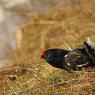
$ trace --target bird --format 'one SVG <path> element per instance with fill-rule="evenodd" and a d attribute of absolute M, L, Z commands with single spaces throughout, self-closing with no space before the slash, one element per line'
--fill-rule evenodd
<path fill-rule="evenodd" d="M 88 42 L 84 41 L 83 44 L 84 45 L 80 48 L 76 48 L 72 50 L 68 50 L 57 48 L 53 48 L 45 50 L 44 49 L 41 53 L 41 58 L 47 61 L 47 63 L 56 68 L 63 69 L 69 72 L 72 72 L 77 71 L 82 69 L 80 68 L 86 67 L 90 67 L 88 66 L 92 67 L 95 66 L 95 51 L 94 47 L 91 46 Z"/>
<path fill-rule="evenodd" d="M 54 49 L 50 49 L 43 51 L 45 50 L 41 51 L 41 58 L 46 60 L 50 65 L 56 68 L 63 69 L 65 69 L 67 71 L 72 71 L 71 68 L 68 67 L 64 59 L 64 56 L 68 54 L 70 52 L 67 50 L 65 50 L 57 48 L 52 48 Z"/>

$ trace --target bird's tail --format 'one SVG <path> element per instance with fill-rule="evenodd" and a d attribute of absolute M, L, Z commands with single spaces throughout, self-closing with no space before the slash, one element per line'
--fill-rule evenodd
<path fill-rule="evenodd" d="M 86 42 L 92 49 L 95 48 L 94 42 L 89 38 L 91 37 L 87 37 Z"/>
<path fill-rule="evenodd" d="M 86 50 L 86 52 L 91 60 L 92 60 L 92 63 L 95 67 L 95 49 L 93 41 L 92 42 L 88 36 L 87 41 L 84 41 L 84 47 Z"/>

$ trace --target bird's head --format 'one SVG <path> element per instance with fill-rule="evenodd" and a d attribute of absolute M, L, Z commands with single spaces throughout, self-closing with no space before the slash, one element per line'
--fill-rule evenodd
<path fill-rule="evenodd" d="M 47 50 L 42 50 L 40 54 L 42 59 L 48 59 L 49 57 L 49 60 L 51 56 L 54 56 L 54 52 L 52 51 L 51 50 L 51 49 Z"/>
<path fill-rule="evenodd" d="M 45 58 L 45 54 L 46 54 L 45 50 L 42 50 L 40 53 L 41 58 L 44 59 Z"/>
<path fill-rule="evenodd" d="M 51 63 L 51 62 L 54 63 L 58 62 L 59 65 L 59 62 L 64 56 L 65 55 L 69 52 L 67 51 L 62 49 L 58 49 L 54 48 L 52 49 L 48 49 L 44 51 L 41 51 L 41 58 L 46 60 Z"/>

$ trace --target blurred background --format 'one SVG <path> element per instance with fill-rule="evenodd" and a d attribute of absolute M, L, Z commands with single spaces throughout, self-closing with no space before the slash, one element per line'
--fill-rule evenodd
<path fill-rule="evenodd" d="M 95 42 L 95 0 L 0 0 L 0 68 L 9 67 L 20 67 L 20 71 L 16 68 L 16 72 L 15 69 L 7 71 L 7 70 L 3 72 L 1 70 L 1 75 L 6 75 L 17 74 L 18 78 L 17 82 L 19 81 L 21 85 L 19 87 L 17 83 L 14 83 L 15 87 L 13 86 L 14 91 L 10 88 L 12 84 L 8 80 L 9 85 L 4 86 L 5 88 L 8 87 L 6 91 L 7 92 L 1 92 L 1 94 L 0 95 L 26 95 L 27 91 L 23 91 L 28 87 L 32 89 L 32 93 L 29 89 L 29 95 L 44 95 L 42 94 L 49 95 L 95 95 L 95 90 L 92 89 L 93 85 L 90 83 L 92 80 L 94 85 L 94 78 L 95 74 L 89 77 L 90 74 L 76 74 L 72 76 L 72 75 L 66 73 L 66 72 L 53 68 L 47 64 L 46 63 L 46 62 L 40 60 L 40 51 L 44 49 L 55 48 L 59 48 L 68 49 L 68 46 L 72 48 L 73 49 L 81 46 L 86 38 L 90 36 L 91 40 Z M 60 84 L 65 80 L 72 80 L 76 78 L 80 79 L 66 84 L 66 88 L 64 83 Z M 21 68 L 32 68 L 35 72 L 24 71 Z M 85 80 L 85 84 L 84 86 L 80 85 L 79 81 L 80 81 L 82 85 Z M 26 75 L 22 75 L 23 72 Z M 36 89 L 40 91 L 36 92 Z M 32 81 L 33 84 L 29 83 Z M 63 75 L 65 75 L 66 79 L 65 78 Z M 21 94 L 18 93 L 21 92 Z"/>
<path fill-rule="evenodd" d="M 7 58 L 10 54 L 11 53 L 18 48 L 24 48 L 29 49 L 27 48 L 36 49 L 43 49 L 56 47 L 65 48 L 66 44 L 65 46 L 66 43 L 72 47 L 70 48 L 75 48 L 76 45 L 78 45 L 82 44 L 83 40 L 85 40 L 88 36 L 92 38 L 94 41 L 94 31 L 95 15 L 94 10 L 95 10 L 94 6 L 95 2 L 94 0 L 91 1 L 87 0 L 44 0 L 34 0 L 36 1 L 30 0 L 0 0 L 0 62 L 1 60 L 0 65 L 3 63 L 8 61 Z"/>

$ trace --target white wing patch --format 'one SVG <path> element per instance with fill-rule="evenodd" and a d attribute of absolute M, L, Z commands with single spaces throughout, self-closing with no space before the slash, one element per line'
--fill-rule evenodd
<path fill-rule="evenodd" d="M 77 67 L 82 67 L 88 65 L 88 63 L 85 64 L 77 65 Z"/>
<path fill-rule="evenodd" d="M 70 63 L 67 63 L 68 66 L 71 66 Z"/>

